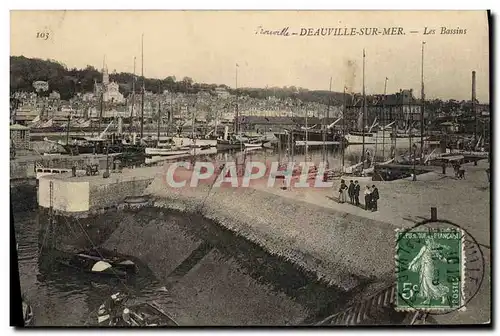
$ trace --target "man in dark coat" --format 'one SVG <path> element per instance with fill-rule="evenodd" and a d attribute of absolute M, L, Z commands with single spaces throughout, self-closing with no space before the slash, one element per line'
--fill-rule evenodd
<path fill-rule="evenodd" d="M 359 185 L 357 180 L 355 181 L 354 182 L 354 201 L 356 206 L 359 206 L 360 204 L 359 199 L 360 189 L 360 185 Z"/>
<path fill-rule="evenodd" d="M 350 199 L 350 203 L 353 204 L 354 204 L 354 193 L 355 195 L 354 191 L 355 187 L 353 181 L 354 180 L 350 180 L 350 183 L 348 188 L 348 192 Z"/>
<path fill-rule="evenodd" d="M 373 185 L 372 188 L 371 201 L 372 205 L 371 207 L 372 211 L 377 211 L 377 204 L 379 197 L 379 192 L 375 185 Z"/>

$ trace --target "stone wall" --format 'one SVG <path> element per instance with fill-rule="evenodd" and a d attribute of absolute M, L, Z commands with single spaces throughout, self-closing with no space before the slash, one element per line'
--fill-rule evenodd
<path fill-rule="evenodd" d="M 96 209 L 113 206 L 124 201 L 128 197 L 142 195 L 153 179 L 154 178 L 139 178 L 125 181 L 112 175 L 109 179 L 110 183 L 102 184 L 92 184 L 90 188 L 90 201 L 89 205 L 91 210 Z M 111 182 L 111 181 L 115 180 L 115 182 Z"/>
<path fill-rule="evenodd" d="M 24 179 L 35 178 L 34 162 L 25 162 L 13 160 L 11 160 L 10 163 L 10 179 Z"/>

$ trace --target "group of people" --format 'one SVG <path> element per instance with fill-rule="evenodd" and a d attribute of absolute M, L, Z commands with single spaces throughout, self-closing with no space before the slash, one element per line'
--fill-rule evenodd
<path fill-rule="evenodd" d="M 359 198 L 360 192 L 360 186 L 358 182 L 351 180 L 349 186 L 347 186 L 344 180 L 341 180 L 339 191 L 339 203 L 344 203 L 347 201 L 347 197 L 349 195 L 350 203 L 357 206 L 360 206 Z M 374 185 L 371 186 L 367 185 L 364 190 L 365 204 L 365 210 L 370 211 L 378 211 L 378 205 L 379 193 L 378 188 Z"/>

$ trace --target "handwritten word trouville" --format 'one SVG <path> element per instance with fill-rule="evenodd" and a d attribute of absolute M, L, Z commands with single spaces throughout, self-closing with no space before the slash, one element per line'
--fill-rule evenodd
<path fill-rule="evenodd" d="M 300 28 L 300 30 L 293 30 L 288 27 L 281 28 L 276 30 L 271 29 L 267 29 L 262 26 L 258 26 L 254 33 L 257 35 L 264 35 L 283 36 L 287 37 L 292 36 L 353 36 L 394 36 L 407 35 L 403 27 L 333 27 L 311 28 Z M 440 27 L 438 31 L 442 34 L 466 34 L 466 29 L 449 29 L 446 27 Z M 423 31 L 423 35 L 435 34 L 436 28 L 432 30 L 426 26 Z M 418 33 L 421 31 L 410 31 L 411 34 Z"/>

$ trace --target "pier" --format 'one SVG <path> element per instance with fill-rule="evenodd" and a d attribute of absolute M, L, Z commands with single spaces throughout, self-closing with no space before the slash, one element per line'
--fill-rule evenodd
<path fill-rule="evenodd" d="M 70 216 L 83 215 L 87 215 L 92 212 L 108 208 L 115 207 L 126 200 L 128 197 L 142 195 L 147 186 L 153 181 L 154 175 L 151 168 L 133 169 L 125 169 L 120 173 L 112 173 L 109 178 L 103 178 L 102 174 L 91 176 L 79 176 L 73 177 L 70 173 L 49 175 L 40 177 L 39 181 L 38 200 L 39 207 L 55 210 L 57 212 Z"/>

